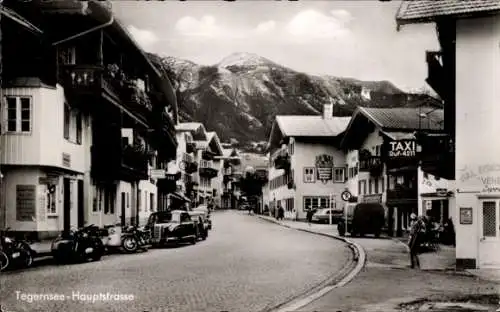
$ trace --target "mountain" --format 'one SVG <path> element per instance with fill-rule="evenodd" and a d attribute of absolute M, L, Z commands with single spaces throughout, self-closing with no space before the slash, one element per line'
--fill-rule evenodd
<path fill-rule="evenodd" d="M 407 94 L 388 81 L 363 81 L 351 78 L 344 78 L 332 76 L 320 76 L 310 75 L 288 68 L 256 54 L 239 52 L 229 55 L 216 64 L 210 66 L 200 65 L 190 61 L 171 57 L 162 57 L 153 54 L 149 54 L 152 61 L 164 75 L 169 77 L 176 91 L 181 121 L 202 121 L 209 131 L 216 131 L 223 142 L 234 138 L 243 144 L 267 140 L 275 115 L 316 115 L 321 113 L 323 104 L 334 101 L 334 116 L 350 116 L 357 106 L 378 107 L 415 107 L 421 105 L 441 106 L 440 101 L 426 94 Z"/>

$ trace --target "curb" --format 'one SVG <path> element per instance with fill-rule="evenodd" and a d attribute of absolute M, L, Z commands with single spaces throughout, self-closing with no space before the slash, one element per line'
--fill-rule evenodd
<path fill-rule="evenodd" d="M 353 260 L 356 264 L 341 280 L 336 282 L 332 285 L 328 285 L 299 300 L 286 303 L 274 310 L 274 312 L 283 312 L 296 311 L 301 308 L 321 297 L 335 288 L 343 287 L 354 279 L 364 267 L 366 263 L 366 253 L 360 245 L 344 237 L 325 233 L 318 232 L 311 230 L 296 228 L 277 221 L 260 216 L 257 216 L 261 219 L 287 228 L 309 233 L 312 234 L 319 235 L 339 240 L 347 244 L 347 246 L 353 251 Z"/>

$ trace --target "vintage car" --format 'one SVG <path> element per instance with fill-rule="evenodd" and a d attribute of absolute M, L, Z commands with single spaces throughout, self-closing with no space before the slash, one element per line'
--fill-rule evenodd
<path fill-rule="evenodd" d="M 188 212 L 191 217 L 191 218 L 196 225 L 198 230 L 197 232 L 198 234 L 198 238 L 200 238 L 204 241 L 208 236 L 208 230 L 207 215 L 208 214 L 203 211 L 198 210 L 194 210 Z"/>
<path fill-rule="evenodd" d="M 192 244 L 195 244 L 198 238 L 198 229 L 197 222 L 194 222 L 188 212 L 180 210 L 174 210 L 172 211 L 161 211 L 152 213 L 149 218 L 145 228 L 151 232 L 151 242 L 153 246 L 157 246 L 172 243 L 176 244 L 184 242 L 188 242 Z"/>
<path fill-rule="evenodd" d="M 333 224 L 334 223 L 338 223 L 338 222 L 343 216 L 343 210 L 338 210 L 327 208 L 323 208 L 325 209 L 320 209 L 316 212 L 313 214 L 312 219 L 313 222 L 322 223 L 329 223 L 331 218 Z M 331 213 L 331 217 L 330 216 Z"/>

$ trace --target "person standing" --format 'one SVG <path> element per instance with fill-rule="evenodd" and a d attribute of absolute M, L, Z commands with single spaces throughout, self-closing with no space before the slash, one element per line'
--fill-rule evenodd
<path fill-rule="evenodd" d="M 420 267 L 418 256 L 423 237 L 425 234 L 425 223 L 424 219 L 420 216 L 413 224 L 410 231 L 409 243 L 410 255 L 411 268 L 415 268 L 415 266 Z"/>
<path fill-rule="evenodd" d="M 313 208 L 309 206 L 307 210 L 306 218 L 307 218 L 308 225 L 311 226 L 312 218 L 312 217 L 314 213 Z"/>

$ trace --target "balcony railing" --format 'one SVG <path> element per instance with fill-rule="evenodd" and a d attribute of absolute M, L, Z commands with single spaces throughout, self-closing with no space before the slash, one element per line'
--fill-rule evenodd
<path fill-rule="evenodd" d="M 290 156 L 286 153 L 280 153 L 274 160 L 274 165 L 276 169 L 283 169 L 287 172 L 290 168 L 291 164 L 290 160 Z"/>
<path fill-rule="evenodd" d="M 139 148 L 135 146 L 129 145 L 125 145 L 122 150 L 122 166 L 130 170 L 135 171 L 135 173 L 147 179 L 148 175 L 148 163 L 149 157 L 147 153 Z"/>
<path fill-rule="evenodd" d="M 152 110 L 152 103 L 147 93 L 140 89 L 130 80 L 125 79 L 123 75 L 116 73 L 112 73 L 100 66 L 92 65 L 66 65 L 61 66 L 60 77 L 65 88 L 77 96 L 88 95 L 93 95 L 105 93 L 111 98 L 136 114 L 143 119 L 147 119 Z"/>
<path fill-rule="evenodd" d="M 443 96 L 444 92 L 445 92 L 444 88 L 445 84 L 445 75 L 442 63 L 442 52 L 438 51 L 426 51 L 426 58 L 428 69 L 428 76 L 426 79 L 426 81 L 429 85 L 438 95 Z"/>
<path fill-rule="evenodd" d="M 200 164 L 199 172 L 200 176 L 209 177 L 207 178 L 212 178 L 216 177 L 218 173 L 218 169 L 216 168 L 215 167 L 212 162 L 208 162 L 202 161 Z"/>
<path fill-rule="evenodd" d="M 417 201 L 418 193 L 417 187 L 413 187 L 411 188 L 403 186 L 397 186 L 393 189 L 388 189 L 387 192 L 387 202 L 391 204 L 400 203 L 416 202 Z"/>
<path fill-rule="evenodd" d="M 382 173 L 383 165 L 380 156 L 367 156 L 359 159 L 359 171 L 362 172 L 370 172 L 370 176 L 371 175 L 375 177 L 380 176 Z"/>
<path fill-rule="evenodd" d="M 207 160 L 213 160 L 214 158 L 214 153 L 211 152 L 207 150 L 203 150 L 205 151 L 202 151 L 202 159 Z"/>

